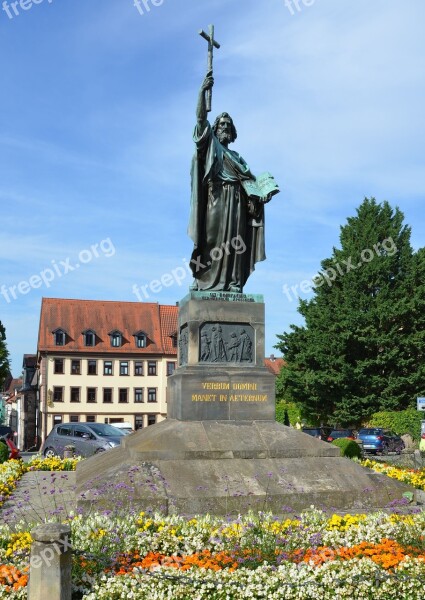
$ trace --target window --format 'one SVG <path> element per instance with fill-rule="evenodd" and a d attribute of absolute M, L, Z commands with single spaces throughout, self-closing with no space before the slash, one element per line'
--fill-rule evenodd
<path fill-rule="evenodd" d="M 57 415 L 53 415 L 53 425 L 57 425 L 62 423 L 63 419 L 62 415 L 61 415 L 55 414 Z"/>
<path fill-rule="evenodd" d="M 104 375 L 113 375 L 113 372 L 112 361 L 104 361 Z"/>
<path fill-rule="evenodd" d="M 157 388 L 148 388 L 148 402 L 157 402 Z"/>
<path fill-rule="evenodd" d="M 54 373 L 57 374 L 64 374 L 64 360 L 62 359 L 54 359 Z"/>
<path fill-rule="evenodd" d="M 72 427 L 68 425 L 63 425 L 65 426 L 58 427 L 57 432 L 58 435 L 69 437 L 72 435 Z"/>
<path fill-rule="evenodd" d="M 134 375 L 137 376 L 143 376 L 143 361 L 135 361 L 134 366 Z"/>
<path fill-rule="evenodd" d="M 120 332 L 116 331 L 110 334 L 111 346 L 114 347 L 120 347 L 122 344 L 122 336 Z"/>
<path fill-rule="evenodd" d="M 78 423 L 79 421 L 79 415 L 70 415 L 70 422 L 73 423 Z"/>
<path fill-rule="evenodd" d="M 87 402 L 90 403 L 95 403 L 96 401 L 96 392 L 97 392 L 96 388 L 87 388 Z"/>
<path fill-rule="evenodd" d="M 89 429 L 82 425 L 76 425 L 78 426 L 74 426 L 73 431 L 74 429 L 74 436 L 78 438 L 82 438 L 88 434 L 88 438 L 85 439 L 95 439 L 94 435 Z"/>
<path fill-rule="evenodd" d="M 71 363 L 71 374 L 76 375 L 80 375 L 81 373 L 81 361 L 79 360 L 72 360 Z"/>
<path fill-rule="evenodd" d="M 125 376 L 129 375 L 129 365 L 128 361 L 120 361 L 120 376 Z"/>
<path fill-rule="evenodd" d="M 84 338 L 84 342 L 86 347 L 93 347 L 95 344 L 95 338 L 96 338 L 95 334 L 92 330 L 88 330 L 85 332 L 83 332 Z"/>
<path fill-rule="evenodd" d="M 135 388 L 134 391 L 134 402 L 136 403 L 140 403 L 144 401 L 143 398 L 143 388 Z"/>
<path fill-rule="evenodd" d="M 73 402 L 80 402 L 80 388 L 72 387 L 71 388 L 71 396 L 70 401 Z"/>
<path fill-rule="evenodd" d="M 174 362 L 167 362 L 167 376 L 169 376 L 173 374 L 175 370 L 176 366 L 176 363 Z"/>
<path fill-rule="evenodd" d="M 104 388 L 103 391 L 103 402 L 106 403 L 111 403 L 113 402 L 112 395 L 112 388 Z"/>
<path fill-rule="evenodd" d="M 148 426 L 156 424 L 156 415 L 154 415 L 150 414 L 149 416 L 148 414 Z"/>
<path fill-rule="evenodd" d="M 88 375 L 96 375 L 97 373 L 97 361 L 95 360 L 88 360 L 88 369 L 87 371 Z"/>
<path fill-rule="evenodd" d="M 144 424 L 144 415 L 136 415 L 135 418 L 135 430 L 137 430 L 143 428 Z"/>
<path fill-rule="evenodd" d="M 54 332 L 55 345 L 58 346 L 64 346 L 65 344 L 65 335 L 64 331 L 60 330 L 58 330 Z"/>
<path fill-rule="evenodd" d="M 96 421 L 96 416 L 94 415 L 87 415 L 86 418 L 86 422 L 91 423 L 95 423 Z"/>
<path fill-rule="evenodd" d="M 119 403 L 127 403 L 128 401 L 128 389 L 126 388 L 120 388 L 119 391 Z"/>
<path fill-rule="evenodd" d="M 53 390 L 53 401 L 56 402 L 63 402 L 63 392 L 64 388 L 62 387 L 54 387 Z"/>
<path fill-rule="evenodd" d="M 136 347 L 141 348 L 145 348 L 147 345 L 147 339 L 145 334 L 141 332 L 136 334 L 135 333 L 135 337 Z"/>
<path fill-rule="evenodd" d="M 155 361 L 148 361 L 148 375 L 157 375 L 157 362 Z"/>

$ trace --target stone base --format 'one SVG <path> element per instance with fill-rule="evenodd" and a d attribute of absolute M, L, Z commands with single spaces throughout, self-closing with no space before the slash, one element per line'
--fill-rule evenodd
<path fill-rule="evenodd" d="M 296 430 L 271 421 L 183 421 L 168 419 L 163 422 L 125 437 L 122 446 L 81 462 L 77 467 L 77 481 L 78 503 L 81 508 L 104 510 L 113 510 L 123 501 L 126 507 L 140 510 L 159 509 L 168 514 L 236 514 L 250 510 L 270 510 L 276 514 L 283 514 L 292 510 L 299 511 L 311 505 L 337 511 L 362 511 L 384 508 L 412 488 L 339 456 L 339 449 Z M 123 499 L 119 501 L 120 491 L 124 491 Z"/>
<path fill-rule="evenodd" d="M 275 377 L 264 366 L 264 331 L 265 307 L 261 296 L 229 293 L 191 292 L 179 303 L 179 343 L 178 368 L 167 380 L 167 418 L 188 421 L 241 421 L 275 420 Z"/>

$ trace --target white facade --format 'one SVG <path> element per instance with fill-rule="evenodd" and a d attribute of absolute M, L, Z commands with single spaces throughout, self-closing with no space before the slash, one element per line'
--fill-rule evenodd
<path fill-rule="evenodd" d="M 40 365 L 40 387 L 42 402 L 42 439 L 46 436 L 55 424 L 62 422 L 92 421 L 105 423 L 130 422 L 135 430 L 163 420 L 167 414 L 166 399 L 167 371 L 169 375 L 175 368 L 175 360 L 166 357 L 124 356 L 99 356 L 79 354 L 70 356 L 57 352 L 42 357 Z"/>

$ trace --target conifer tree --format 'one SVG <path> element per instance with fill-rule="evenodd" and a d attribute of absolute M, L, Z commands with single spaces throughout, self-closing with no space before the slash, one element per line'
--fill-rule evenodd
<path fill-rule="evenodd" d="M 291 326 L 291 331 L 277 337 L 281 340 L 276 346 L 284 355 L 289 367 L 282 370 L 280 386 L 285 388 L 291 397 L 302 406 L 304 416 L 313 422 L 326 421 L 344 426 L 359 424 L 377 410 L 398 410 L 416 406 L 416 397 L 425 394 L 425 249 L 413 253 L 410 243 L 410 227 L 403 224 L 404 216 L 397 207 L 394 211 L 387 202 L 379 204 L 373 199 L 366 198 L 357 210 L 357 216 L 348 218 L 340 233 L 340 248 L 333 248 L 332 256 L 321 262 L 322 270 L 315 279 L 314 296 L 311 300 L 301 300 L 298 310 L 305 320 L 305 326 Z"/>

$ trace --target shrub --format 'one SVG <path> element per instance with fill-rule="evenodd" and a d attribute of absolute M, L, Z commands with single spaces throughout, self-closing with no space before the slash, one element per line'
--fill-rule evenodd
<path fill-rule="evenodd" d="M 359 445 L 355 441 L 345 438 L 338 438 L 331 443 L 340 448 L 341 452 L 341 456 L 349 458 L 361 458 L 361 449 Z"/>
<path fill-rule="evenodd" d="M 8 447 L 5 443 L 1 442 L 0 443 L 0 464 L 3 463 L 8 460 L 9 455 L 9 451 Z"/>
<path fill-rule="evenodd" d="M 410 434 L 414 441 L 419 441 L 421 434 L 421 422 L 424 418 L 424 413 L 413 409 L 409 409 L 407 410 L 395 412 L 385 411 L 374 413 L 367 425 L 369 427 L 380 427 L 391 430 L 398 435 Z"/>
<path fill-rule="evenodd" d="M 289 424 L 293 426 L 297 423 L 297 421 L 301 423 L 301 419 L 298 407 L 294 403 L 281 401 L 276 404 L 276 421 L 286 425 L 288 424 L 285 420 L 285 414 L 288 419 L 289 416 Z"/>

